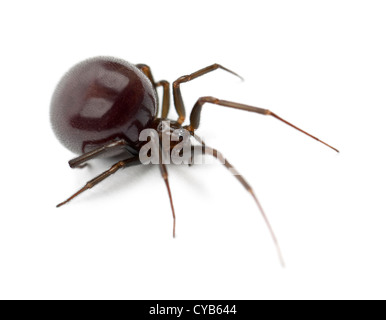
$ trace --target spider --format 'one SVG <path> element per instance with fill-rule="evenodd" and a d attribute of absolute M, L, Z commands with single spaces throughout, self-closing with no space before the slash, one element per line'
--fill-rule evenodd
<path fill-rule="evenodd" d="M 173 218 L 173 237 L 175 237 L 176 218 L 168 178 L 168 173 L 164 158 L 177 149 L 177 154 L 181 153 L 181 147 L 188 147 L 193 151 L 199 149 L 219 159 L 225 167 L 231 171 L 237 179 L 251 195 L 259 208 L 276 246 L 281 263 L 284 264 L 277 239 L 262 207 L 250 185 L 245 180 L 219 151 L 206 145 L 194 132 L 199 127 L 202 108 L 207 103 L 230 108 L 252 112 L 273 117 L 298 130 L 338 152 L 338 150 L 285 120 L 269 110 L 234 102 L 218 99 L 210 96 L 200 97 L 195 104 L 190 114 L 189 124 L 183 125 L 186 115 L 180 85 L 195 79 L 217 69 L 221 69 L 241 78 L 238 74 L 218 64 L 213 64 L 188 75 L 180 76 L 172 85 L 174 104 L 178 116 L 177 120 L 167 119 L 170 105 L 170 83 L 164 80 L 156 82 L 153 77 L 150 68 L 144 64 L 134 65 L 123 60 L 111 57 L 94 57 L 78 63 L 67 72 L 56 87 L 51 103 L 50 114 L 53 130 L 62 144 L 79 156 L 69 161 L 70 168 L 83 167 L 88 160 L 101 156 L 110 156 L 120 154 L 125 154 L 124 158 L 116 163 L 110 168 L 86 183 L 82 188 L 56 207 L 60 207 L 121 169 L 141 163 L 141 150 L 146 150 L 147 140 L 140 139 L 141 132 L 150 128 L 156 135 L 157 143 L 160 147 L 157 151 L 151 150 L 152 157 L 158 153 L 160 170 L 165 183 L 170 201 Z M 159 116 L 159 106 L 156 88 L 163 87 L 162 108 Z M 177 133 L 177 139 L 172 139 L 166 149 L 162 135 L 171 137 Z M 201 146 L 189 145 L 191 136 L 195 138 Z"/>

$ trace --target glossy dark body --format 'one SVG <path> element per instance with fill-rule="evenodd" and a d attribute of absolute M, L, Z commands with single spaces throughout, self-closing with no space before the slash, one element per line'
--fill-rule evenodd
<path fill-rule="evenodd" d="M 73 152 L 79 154 L 87 152 L 115 140 L 124 139 L 128 142 L 129 148 L 134 153 L 139 150 L 141 145 L 138 139 L 140 133 L 144 128 L 148 128 L 155 119 L 157 108 L 157 97 L 153 86 L 149 79 L 135 66 L 123 60 L 109 57 L 97 57 L 80 62 L 67 72 L 58 85 L 52 98 L 50 114 L 52 125 L 55 133 L 64 146 Z"/>

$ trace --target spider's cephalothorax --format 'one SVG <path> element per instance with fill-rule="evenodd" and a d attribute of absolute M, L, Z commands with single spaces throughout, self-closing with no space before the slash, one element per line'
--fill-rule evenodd
<path fill-rule="evenodd" d="M 157 118 L 153 121 L 152 127 L 157 131 L 159 139 L 160 139 L 161 143 L 166 140 L 170 147 L 171 152 L 175 147 L 180 146 L 186 145 L 191 146 L 190 141 L 191 137 L 194 136 L 194 131 L 189 131 L 186 126 L 182 126 L 179 122 L 173 120 Z"/>
<path fill-rule="evenodd" d="M 277 247 L 281 261 L 283 262 L 276 238 L 265 214 L 251 187 L 227 160 L 216 150 L 205 145 L 201 139 L 194 135 L 195 130 L 199 127 L 202 108 L 205 103 L 271 116 L 321 142 L 336 151 L 338 150 L 288 122 L 269 110 L 207 96 L 199 98 L 193 107 L 189 119 L 189 124 L 183 125 L 186 118 L 185 109 L 180 89 L 180 85 L 217 69 L 221 69 L 239 77 L 236 73 L 218 64 L 213 64 L 188 75 L 182 76 L 172 83 L 172 92 L 175 108 L 178 116 L 177 120 L 168 120 L 168 114 L 170 103 L 170 85 L 166 80 L 155 81 L 149 67 L 143 64 L 134 65 L 120 59 L 109 57 L 95 57 L 79 63 L 69 70 L 58 84 L 52 99 L 50 116 L 54 131 L 60 141 L 70 150 L 81 155 L 69 161 L 71 168 L 82 167 L 88 161 L 96 157 L 121 153 L 125 156 L 108 170 L 91 180 L 81 189 L 58 206 L 65 204 L 86 190 L 91 188 L 120 169 L 141 163 L 140 153 L 147 141 L 140 138 L 144 130 L 153 129 L 157 136 L 157 142 L 161 145 L 170 140 L 170 153 L 178 146 L 186 146 L 193 135 L 201 145 L 197 147 L 221 160 L 225 167 L 230 170 L 256 201 Z M 173 237 L 175 234 L 175 215 L 166 166 L 161 160 L 159 166 L 166 185 L 173 213 Z M 163 88 L 162 106 L 158 104 L 157 87 Z M 168 137 L 163 142 L 163 136 Z"/>

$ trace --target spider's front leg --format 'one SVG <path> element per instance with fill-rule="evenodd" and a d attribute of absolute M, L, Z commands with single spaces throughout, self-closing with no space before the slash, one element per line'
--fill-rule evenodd
<path fill-rule="evenodd" d="M 190 81 L 215 70 L 220 69 L 224 70 L 238 77 L 242 80 L 244 79 L 236 73 L 216 63 L 209 66 L 199 70 L 189 75 L 182 76 L 173 82 L 173 93 L 174 103 L 177 113 L 179 117 L 177 121 L 181 124 L 184 122 L 186 116 L 185 113 L 185 109 L 181 93 L 180 86 L 181 83 L 189 82 Z"/>
<path fill-rule="evenodd" d="M 164 80 L 163 80 L 156 82 L 155 81 L 152 74 L 150 67 L 144 64 L 137 64 L 136 67 L 138 68 L 148 77 L 154 88 L 161 87 L 162 85 L 163 91 L 163 98 L 162 103 L 161 118 L 167 118 L 168 113 L 170 106 L 170 85 L 168 81 Z M 156 113 L 157 115 L 158 113 L 158 109 Z"/>
<path fill-rule="evenodd" d="M 332 149 L 337 152 L 340 151 L 323 141 L 285 120 L 269 110 L 234 102 L 218 99 L 210 96 L 206 96 L 198 99 L 191 112 L 190 117 L 190 124 L 185 128 L 193 133 L 199 126 L 202 109 L 202 106 L 206 103 L 214 104 L 235 109 L 257 113 L 262 115 L 266 115 L 271 116 L 281 121 L 299 131 L 318 141 Z"/>

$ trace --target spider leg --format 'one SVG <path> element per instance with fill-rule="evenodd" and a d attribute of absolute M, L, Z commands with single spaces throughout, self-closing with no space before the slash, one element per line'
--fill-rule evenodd
<path fill-rule="evenodd" d="M 209 103 L 245 111 L 253 112 L 264 115 L 268 115 L 273 117 L 279 120 L 301 132 L 318 141 L 332 149 L 338 152 L 340 151 L 328 144 L 296 126 L 285 120 L 269 110 L 229 101 L 223 100 L 218 99 L 213 97 L 208 96 L 199 98 L 194 106 L 190 115 L 190 125 L 185 128 L 192 132 L 199 127 L 202 107 L 205 103 Z"/>
<path fill-rule="evenodd" d="M 69 161 L 69 164 L 71 168 L 82 168 L 86 166 L 88 164 L 82 164 L 85 162 L 92 159 L 97 157 L 108 151 L 123 148 L 128 145 L 127 142 L 123 139 L 116 141 L 107 144 L 101 147 L 95 149 L 89 152 L 83 154 Z"/>
<path fill-rule="evenodd" d="M 171 192 L 169 183 L 168 178 L 168 174 L 167 169 L 165 164 L 160 163 L 160 166 L 161 174 L 163 178 L 167 188 L 169 198 L 172 211 L 173 219 L 173 238 L 175 238 L 176 217 L 175 214 L 173 202 Z"/>
<path fill-rule="evenodd" d="M 120 161 L 116 163 L 109 169 L 94 178 L 86 183 L 84 187 L 79 190 L 71 196 L 66 200 L 58 204 L 57 207 L 59 207 L 67 203 L 88 189 L 92 188 L 97 184 L 110 176 L 122 168 L 138 164 L 140 163 L 138 157 L 133 157 Z"/>
<path fill-rule="evenodd" d="M 209 66 L 199 70 L 189 75 L 182 76 L 173 82 L 173 93 L 174 103 L 177 113 L 179 117 L 177 122 L 181 124 L 184 122 L 186 116 L 185 109 L 180 89 L 180 84 L 190 81 L 196 78 L 218 69 L 222 69 L 238 77 L 242 80 L 244 79 L 236 73 L 218 64 L 213 64 Z"/>
<path fill-rule="evenodd" d="M 194 133 L 193 137 L 197 140 L 196 141 L 202 145 L 202 148 L 205 147 L 205 143 L 203 139 L 195 133 Z M 191 156 L 190 163 L 187 165 L 192 166 L 194 163 L 194 148 L 192 148 L 191 152 Z"/>
<path fill-rule="evenodd" d="M 162 103 L 161 118 L 167 118 L 168 113 L 170 105 L 170 85 L 168 81 L 164 80 L 163 80 L 156 82 L 154 80 L 150 67 L 144 64 L 137 64 L 136 67 L 140 69 L 149 79 L 153 85 L 154 89 L 155 88 L 162 86 L 163 88 L 163 98 Z M 156 115 L 157 113 L 158 115 L 158 109 L 157 111 Z"/>
<path fill-rule="evenodd" d="M 154 85 L 157 87 L 162 86 L 163 88 L 163 98 L 161 114 L 161 118 L 166 119 L 169 111 L 170 105 L 170 86 L 169 82 L 165 80 L 161 80 Z"/>
<path fill-rule="evenodd" d="M 217 150 L 213 148 L 204 145 L 202 146 L 195 146 L 191 148 L 196 148 L 200 150 L 200 152 L 204 151 L 203 155 L 205 154 L 211 155 L 220 161 L 235 177 L 251 195 L 259 209 L 266 224 L 268 228 L 277 250 L 278 255 L 281 263 L 284 268 L 285 264 L 281 251 L 277 238 L 269 221 L 266 214 L 265 214 L 264 210 L 259 201 L 252 188 L 246 180 L 238 172 L 228 160 Z"/>
<path fill-rule="evenodd" d="M 166 166 L 163 162 L 162 160 L 163 158 L 163 152 L 171 152 L 168 150 L 164 150 L 162 147 L 161 142 L 160 144 L 159 152 L 160 156 L 160 162 L 159 164 L 162 177 L 163 178 L 167 189 L 171 207 L 172 211 L 173 219 L 173 238 L 175 238 L 175 237 L 176 217 L 174 207 L 171 191 L 168 178 L 168 172 Z"/>

